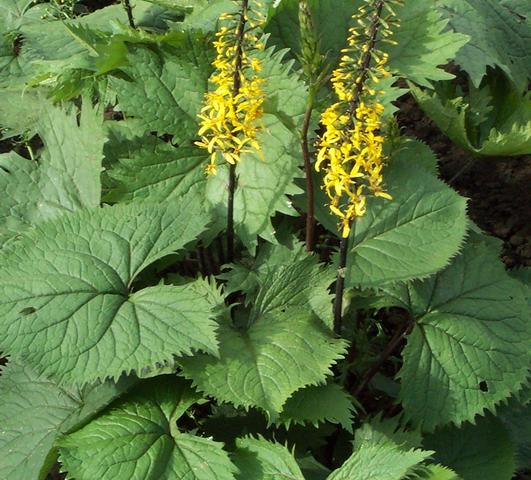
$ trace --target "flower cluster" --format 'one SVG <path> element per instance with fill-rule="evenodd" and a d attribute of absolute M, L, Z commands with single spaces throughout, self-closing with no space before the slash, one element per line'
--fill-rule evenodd
<path fill-rule="evenodd" d="M 251 14 L 247 2 L 243 2 L 241 10 L 234 14 L 223 14 L 221 20 L 227 22 L 229 26 L 222 27 L 216 34 L 214 45 L 217 55 L 213 63 L 216 72 L 210 80 L 215 86 L 214 91 L 208 92 L 205 97 L 205 103 L 199 115 L 201 122 L 198 134 L 202 139 L 195 144 L 207 150 L 210 155 L 210 162 L 206 168 L 207 174 L 216 174 L 218 155 L 231 164 L 237 164 L 243 152 L 260 151 L 260 146 L 257 140 L 257 134 L 260 130 L 259 120 L 263 114 L 264 93 L 262 88 L 264 81 L 259 75 L 262 69 L 262 61 L 254 56 L 254 52 L 264 49 L 264 43 L 253 33 L 263 21 L 263 17 L 258 13 Z M 256 1 L 255 6 L 260 7 Z"/>
<path fill-rule="evenodd" d="M 321 120 L 325 130 L 318 143 L 319 150 L 315 167 L 318 171 L 325 168 L 324 187 L 329 198 L 331 212 L 340 218 L 340 228 L 344 238 L 349 236 L 352 221 L 366 213 L 366 199 L 368 194 L 390 199 L 390 195 L 384 191 L 382 171 L 384 165 L 383 146 L 384 139 L 380 132 L 384 108 L 378 97 L 384 93 L 377 86 L 381 79 L 391 76 L 386 67 L 388 56 L 376 49 L 377 36 L 388 38 L 391 34 L 389 25 L 393 23 L 390 18 L 384 19 L 382 15 L 385 7 L 388 11 L 390 16 L 394 15 L 390 1 L 380 0 L 371 2 L 367 0 L 373 10 L 372 17 L 365 6 L 352 17 L 358 26 L 349 29 L 348 46 L 343 50 L 339 67 L 332 73 L 332 82 L 337 101 L 323 113 Z M 365 23 L 367 17 L 371 18 L 370 24 Z"/>

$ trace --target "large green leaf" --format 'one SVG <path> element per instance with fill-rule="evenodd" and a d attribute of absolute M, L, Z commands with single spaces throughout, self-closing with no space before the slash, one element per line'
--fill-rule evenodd
<path fill-rule="evenodd" d="M 207 355 L 196 356 L 181 361 L 185 375 L 193 380 L 204 391 L 220 400 L 244 407 L 257 406 L 266 411 L 271 418 L 275 418 L 288 398 L 303 386 L 322 384 L 331 366 L 344 352 L 345 342 L 335 338 L 331 331 L 330 298 L 327 289 L 333 278 L 331 271 L 323 269 L 318 263 L 317 257 L 304 252 L 300 243 L 292 249 L 282 246 L 267 246 L 259 254 L 256 266 L 258 275 L 251 271 L 255 279 L 248 282 L 245 292 L 253 299 L 251 308 L 238 323 L 244 324 L 244 328 L 236 328 L 229 319 L 222 322 L 219 332 L 220 350 L 220 359 Z M 322 316 L 321 321 L 315 314 Z"/>
<path fill-rule="evenodd" d="M 212 54 L 208 38 L 197 33 L 181 33 L 172 48 L 154 50 L 145 45 L 129 45 L 128 65 L 122 69 L 128 78 L 112 78 L 111 86 L 117 91 L 119 105 L 126 115 L 138 119 L 146 130 L 172 134 L 177 143 L 188 142 L 197 136 L 199 119 L 197 115 L 200 111 L 204 94 L 207 90 L 208 79 L 212 71 L 211 63 Z"/>
<path fill-rule="evenodd" d="M 181 360 L 184 375 L 189 378 L 202 390 L 223 402 L 230 402 L 237 406 L 249 407 L 254 406 L 262 408 L 272 420 L 278 415 L 287 399 L 296 391 L 304 386 L 322 383 L 331 372 L 330 367 L 344 354 L 345 342 L 334 338 L 333 333 L 325 327 L 319 319 L 304 309 L 292 307 L 283 311 L 277 311 L 262 315 L 248 328 L 244 330 L 236 328 L 227 320 L 221 323 L 218 332 L 220 347 L 219 358 L 209 355 L 199 355 Z"/>
<path fill-rule="evenodd" d="M 130 386 L 134 379 L 122 379 L 116 384 L 112 382 L 88 386 L 82 389 L 66 389 L 46 378 L 37 376 L 31 369 L 11 360 L 0 377 L 0 448 L 2 452 L 0 459 L 0 479 L 30 479 L 43 480 L 56 459 L 57 455 L 53 447 L 56 439 L 94 416 L 100 410 L 121 394 Z"/>
<path fill-rule="evenodd" d="M 521 286 L 507 275 L 495 249 L 476 234 L 471 234 L 469 241 L 461 254 L 445 270 L 426 280 L 384 289 L 398 304 L 410 310 L 417 323 L 409 337 L 403 354 L 404 362 L 399 374 L 401 381 L 400 398 L 407 417 L 427 431 L 451 422 L 459 424 L 487 410 L 493 410 L 498 403 L 520 389 L 528 374 L 529 346 L 531 330 L 527 320 L 529 311 Z"/>
<path fill-rule="evenodd" d="M 241 480 L 304 480 L 302 473 L 293 455 L 285 446 L 259 438 L 246 437 L 236 440 L 237 450 L 233 456 L 233 460 L 239 470 L 239 475 L 236 477 Z"/>
<path fill-rule="evenodd" d="M 475 425 L 468 423 L 464 424 L 461 428 L 451 427 L 439 430 L 424 439 L 424 445 L 428 448 L 435 451 L 434 460 L 450 467 L 464 480 L 512 480 L 515 469 L 514 449 L 508 433 L 501 422 L 491 416 L 478 418 Z"/>
<path fill-rule="evenodd" d="M 396 46 L 383 44 L 379 46 L 390 55 L 389 66 L 400 75 L 423 85 L 429 85 L 431 80 L 449 79 L 454 77 L 438 67 L 454 57 L 456 53 L 469 39 L 466 35 L 444 30 L 448 22 L 442 19 L 433 2 L 408 1 L 394 8 L 400 21 L 400 28 L 392 28 L 395 33 Z M 343 0 L 331 2 L 324 2 L 317 0 L 310 0 L 310 6 L 314 15 L 317 33 L 320 39 L 322 53 L 326 53 L 332 66 L 336 65 L 341 50 L 346 42 L 352 14 L 364 4 L 361 0 Z M 295 54 L 299 54 L 300 47 L 298 17 L 298 0 L 283 0 L 275 12 L 266 28 L 271 34 L 271 42 L 278 45 L 289 47 Z"/>
<path fill-rule="evenodd" d="M 220 443 L 188 433 L 179 431 L 176 423 L 186 410 L 200 398 L 184 381 L 172 376 L 164 376 L 144 382 L 133 392 L 83 428 L 59 441 L 61 462 L 69 478 L 80 480 L 100 479 L 105 480 L 125 479 L 130 480 L 233 480 L 236 469 Z"/>
<path fill-rule="evenodd" d="M 477 87 L 486 73 L 487 67 L 499 66 L 519 88 L 525 89 L 531 77 L 531 54 L 528 46 L 531 41 L 531 4 L 519 0 L 436 0 L 449 20 L 451 28 L 455 31 L 469 35 L 471 39 L 469 43 L 459 50 L 456 60 L 459 64 L 470 76 Z"/>
<path fill-rule="evenodd" d="M 425 277 L 443 268 L 457 252 L 464 238 L 466 227 L 466 201 L 433 175 L 429 170 L 433 156 L 429 149 L 416 147 L 416 143 L 404 142 L 389 161 L 390 165 L 384 172 L 385 183 L 393 199 L 389 201 L 372 197 L 368 202 L 367 214 L 354 222 L 351 237 L 346 275 L 346 286 L 379 286 L 383 283 Z"/>
<path fill-rule="evenodd" d="M 0 258 L 0 327 L 3 333 L 0 348 L 22 358 L 39 371 L 71 383 L 82 383 L 108 376 L 118 377 L 124 371 L 138 370 L 171 359 L 173 355 L 200 350 L 215 354 L 217 350 L 211 300 L 202 281 L 181 286 L 155 286 L 136 291 L 134 280 L 142 270 L 157 260 L 186 246 L 203 231 L 208 220 L 192 195 L 172 204 L 129 204 L 65 215 L 40 225 L 3 249 Z"/>
<path fill-rule="evenodd" d="M 4 199 L 0 208 L 0 240 L 23 228 L 66 212 L 71 212 L 84 208 L 94 208 L 100 205 L 101 182 L 100 178 L 105 138 L 102 125 L 103 120 L 101 111 L 85 103 L 81 111 L 79 123 L 76 109 L 56 107 L 47 104 L 38 111 L 40 116 L 35 128 L 44 144 L 44 148 L 40 153 L 39 161 L 27 160 L 13 152 L 0 156 L 0 187 L 4 193 Z"/>
<path fill-rule="evenodd" d="M 390 438 L 373 430 L 369 424 L 364 424 L 356 433 L 353 453 L 343 465 L 329 476 L 327 480 L 401 480 L 414 473 L 421 463 L 429 457 L 433 452 L 420 450 L 399 445 Z"/>

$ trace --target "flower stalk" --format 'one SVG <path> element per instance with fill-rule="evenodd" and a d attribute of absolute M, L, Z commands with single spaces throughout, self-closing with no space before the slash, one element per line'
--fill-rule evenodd
<path fill-rule="evenodd" d="M 309 147 L 309 130 L 313 108 L 314 100 L 311 95 L 308 99 L 301 132 L 301 147 L 303 156 L 305 175 L 307 200 L 306 211 L 305 249 L 309 252 L 313 252 L 315 245 L 315 229 L 314 206 L 314 189 L 312 171 L 311 153 Z"/>
<path fill-rule="evenodd" d="M 131 28 L 136 29 L 136 25 L 133 14 L 132 7 L 130 3 L 130 0 L 122 0 L 122 4 L 126 12 L 128 19 L 129 24 Z"/>
<path fill-rule="evenodd" d="M 332 213 L 339 218 L 341 237 L 334 309 L 334 326 L 337 333 L 341 331 L 343 302 L 344 280 L 347 261 L 348 243 L 353 221 L 366 213 L 366 201 L 369 194 L 391 200 L 391 196 L 384 190 L 382 171 L 384 165 L 383 146 L 384 139 L 380 132 L 384 107 L 378 100 L 378 96 L 384 93 L 376 87 L 380 80 L 391 76 L 386 67 L 388 56 L 376 48 L 380 35 L 384 38 L 391 36 L 390 25 L 394 23 L 392 5 L 398 0 L 365 0 L 367 5 L 360 8 L 353 17 L 356 26 L 350 28 L 347 48 L 343 49 L 339 67 L 332 73 L 332 84 L 338 100 L 323 113 L 321 120 L 325 130 L 318 143 L 319 151 L 315 167 L 317 171 L 324 167 L 324 188 L 330 201 L 329 206 Z M 384 9 L 388 15 L 384 19 Z"/>
<path fill-rule="evenodd" d="M 314 191 L 312 158 L 309 145 L 309 132 L 316 95 L 326 74 L 326 69 L 323 64 L 323 57 L 320 53 L 319 43 L 314 25 L 312 14 L 307 0 L 299 0 L 300 49 L 301 50 L 300 59 L 304 78 L 309 87 L 306 109 L 300 134 L 301 138 L 301 148 L 304 164 L 307 197 L 306 214 L 305 247 L 306 251 L 310 252 L 314 250 L 315 242 Z"/>

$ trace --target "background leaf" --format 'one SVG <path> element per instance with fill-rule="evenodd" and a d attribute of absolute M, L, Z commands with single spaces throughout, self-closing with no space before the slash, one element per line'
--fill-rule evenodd
<path fill-rule="evenodd" d="M 443 19 L 432 1 L 407 1 L 396 7 L 397 17 L 400 21 L 400 27 L 395 29 L 394 39 L 398 45 L 386 45 L 381 48 L 389 54 L 389 67 L 400 75 L 421 85 L 428 86 L 435 80 L 450 79 L 454 76 L 439 67 L 455 57 L 456 53 L 466 44 L 469 39 L 466 31 L 455 33 L 446 29 L 447 21 Z"/>
<path fill-rule="evenodd" d="M 531 5 L 527 2 L 522 2 L 518 0 L 438 0 L 441 10 L 449 20 L 449 24 L 454 31 L 466 34 L 471 37 L 470 42 L 461 48 L 456 57 L 457 62 L 470 76 L 477 87 L 486 73 L 488 66 L 499 66 L 518 87 L 524 90 L 530 78 L 531 66 L 531 55 L 528 46 L 531 41 Z"/>
<path fill-rule="evenodd" d="M 453 76 L 438 67 L 454 57 L 456 53 L 468 40 L 469 36 L 444 30 L 448 22 L 441 17 L 433 2 L 404 2 L 403 6 L 394 6 L 401 26 L 393 29 L 398 45 L 381 44 L 380 48 L 389 54 L 389 66 L 399 76 L 407 78 L 423 85 L 430 85 L 431 80 L 437 80 L 453 78 Z M 330 2 L 321 2 L 317 0 L 310 0 L 309 2 L 315 21 L 317 33 L 321 43 L 321 52 L 326 53 L 329 63 L 334 67 L 338 62 L 339 52 L 345 45 L 349 27 L 352 22 L 351 17 L 364 3 L 360 0 L 351 1 L 341 0 Z M 271 33 L 271 41 L 280 46 L 289 47 L 295 55 L 299 55 L 299 45 L 298 2 L 294 0 L 282 0 L 267 26 L 267 31 Z"/>
<path fill-rule="evenodd" d="M 23 229 L 47 219 L 53 218 L 65 212 L 73 212 L 81 209 L 98 207 L 100 203 L 101 187 L 100 175 L 105 137 L 103 131 L 101 111 L 85 103 L 81 111 L 79 125 L 77 119 L 78 111 L 74 108 L 53 106 L 48 104 L 40 110 L 36 130 L 45 145 L 40 152 L 39 161 L 27 160 L 12 152 L 0 156 L 0 188 L 6 193 L 5 200 L 0 207 L 0 241 Z"/>
<path fill-rule="evenodd" d="M 491 416 L 478 418 L 475 425 L 468 423 L 464 424 L 461 428 L 449 427 L 438 431 L 434 434 L 425 438 L 424 443 L 425 447 L 435 451 L 434 460 L 452 468 L 464 480 L 475 480 L 479 478 L 486 480 L 511 480 L 515 471 L 514 450 L 508 432 L 500 422 Z"/>
<path fill-rule="evenodd" d="M 136 118 L 142 125 L 145 130 L 174 135 L 175 143 L 183 143 L 187 146 L 191 146 L 190 140 L 196 137 L 199 123 L 197 116 L 201 108 L 204 94 L 207 90 L 208 79 L 212 71 L 211 62 L 213 54 L 209 39 L 198 33 L 182 33 L 177 35 L 172 47 L 155 50 L 145 45 L 129 45 L 128 66 L 121 68 L 128 78 L 112 77 L 111 84 L 117 93 L 120 107 L 128 117 Z"/>
<path fill-rule="evenodd" d="M 90 480 L 96 478 L 123 478 L 137 480 L 233 480 L 235 469 L 220 443 L 177 430 L 176 422 L 192 404 L 200 398 L 184 381 L 172 376 L 163 376 L 145 382 L 129 395 L 82 429 L 65 437 L 60 443 L 60 458 L 68 477 L 78 480 Z"/>
<path fill-rule="evenodd" d="M 121 379 L 118 383 L 109 382 L 102 384 L 88 386 L 82 389 L 69 389 L 61 387 L 47 378 L 36 375 L 34 371 L 11 359 L 0 378 L 0 448 L 3 453 L 0 459 L 0 478 L 29 478 L 43 480 L 58 456 L 53 446 L 59 437 L 92 418 L 100 410 L 121 394 L 135 382 L 134 378 Z"/>
<path fill-rule="evenodd" d="M 470 97 L 466 100 L 460 96 L 447 96 L 441 89 L 434 92 L 424 90 L 411 86 L 411 90 L 416 100 L 424 111 L 452 141 L 466 150 L 476 155 L 496 156 L 523 155 L 531 152 L 531 95 L 527 94 L 522 97 L 508 85 L 504 85 L 503 92 L 490 90 L 486 85 L 477 94 L 487 96 L 487 101 L 496 101 L 501 104 L 499 108 L 495 108 L 489 103 L 487 108 L 496 113 L 496 118 L 483 122 L 478 125 L 471 125 L 471 116 L 485 115 L 485 113 L 474 109 Z"/>

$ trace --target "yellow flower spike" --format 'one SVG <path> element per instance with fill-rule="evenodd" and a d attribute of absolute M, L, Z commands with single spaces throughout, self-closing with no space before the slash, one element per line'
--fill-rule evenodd
<path fill-rule="evenodd" d="M 349 28 L 348 48 L 343 49 L 339 66 L 332 74 L 331 82 L 338 101 L 326 109 L 321 118 L 321 122 L 325 130 L 317 144 L 319 148 L 315 167 L 317 171 L 324 169 L 324 189 L 330 201 L 329 206 L 331 213 L 340 219 L 339 224 L 341 234 L 345 239 L 350 233 L 352 220 L 367 214 L 367 194 L 391 200 L 391 196 L 384 191 L 382 171 L 385 163 L 383 155 L 383 145 L 384 139 L 380 132 L 384 107 L 377 98 L 384 93 L 374 87 L 382 80 L 392 75 L 387 69 L 388 55 L 377 50 L 372 40 L 375 21 L 379 23 L 384 38 L 389 36 L 391 22 L 381 22 L 372 3 L 368 2 L 367 10 L 359 10 L 352 20 L 360 26 Z M 367 11 L 370 7 L 375 12 L 371 19 L 371 25 L 367 25 L 363 17 L 369 18 Z M 367 79 L 372 81 L 369 85 Z"/>
<path fill-rule="evenodd" d="M 263 67 L 262 61 L 254 56 L 255 52 L 266 48 L 253 32 L 265 20 L 253 10 L 259 5 L 256 1 L 244 17 L 246 21 L 242 39 L 238 41 L 238 32 L 240 20 L 240 14 L 222 14 L 219 19 L 229 23 L 216 33 L 213 43 L 217 55 L 212 64 L 215 69 L 210 81 L 216 88 L 205 95 L 204 104 L 198 116 L 200 123 L 198 133 L 200 140 L 194 144 L 211 152 L 211 161 L 205 170 L 208 175 L 216 174 L 216 160 L 221 157 L 228 163 L 234 165 L 240 161 L 241 153 L 254 151 L 260 153 L 260 146 L 257 140 L 257 135 L 261 129 L 259 122 L 263 114 L 264 93 L 262 87 L 264 80 L 258 77 Z M 239 85 L 235 85 L 235 78 L 239 78 Z M 239 55 L 241 61 L 236 61 Z"/>

